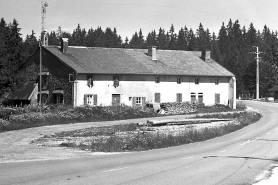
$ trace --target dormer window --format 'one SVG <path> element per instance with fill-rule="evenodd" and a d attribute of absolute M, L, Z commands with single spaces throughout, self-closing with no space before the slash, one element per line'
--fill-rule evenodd
<path fill-rule="evenodd" d="M 215 78 L 215 85 L 219 85 L 219 79 L 217 78 Z"/>
<path fill-rule="evenodd" d="M 179 77 L 177 77 L 177 84 L 181 84 L 181 78 Z"/>
<path fill-rule="evenodd" d="M 119 86 L 119 77 L 118 76 L 114 76 L 113 79 L 113 85 L 115 88 Z"/>
<path fill-rule="evenodd" d="M 155 83 L 160 83 L 160 77 L 156 76 L 155 79 Z"/>
<path fill-rule="evenodd" d="M 199 84 L 199 78 L 195 78 L 195 84 Z"/>
<path fill-rule="evenodd" d="M 93 85 L 93 75 L 87 75 L 87 86 L 92 87 Z"/>

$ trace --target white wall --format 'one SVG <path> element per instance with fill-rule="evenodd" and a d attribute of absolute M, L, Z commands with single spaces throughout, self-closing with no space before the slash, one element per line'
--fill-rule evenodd
<path fill-rule="evenodd" d="M 220 93 L 220 104 L 228 104 L 229 88 L 229 77 L 219 77 L 219 85 L 215 85 L 215 77 L 199 77 L 199 83 L 197 86 L 195 83 L 195 77 L 183 76 L 160 76 L 160 83 L 155 83 L 155 75 L 114 75 L 119 77 L 119 86 L 115 88 L 113 85 L 113 75 L 94 75 L 93 79 L 93 86 L 91 87 L 87 86 L 87 76 L 84 74 L 79 74 L 76 85 L 77 90 L 76 97 L 76 106 L 84 105 L 84 94 L 97 94 L 97 105 L 111 105 L 112 101 L 112 94 L 121 94 L 121 103 L 132 106 L 132 100 L 128 97 L 146 97 L 146 101 L 154 102 L 154 93 L 161 93 L 161 102 L 176 102 L 176 93 L 182 93 L 182 101 L 191 101 L 190 93 L 194 92 L 198 97 L 198 93 L 203 93 L 203 100 L 206 105 L 215 104 L 215 93 Z M 177 84 L 177 77 L 181 77 L 181 84 Z"/>

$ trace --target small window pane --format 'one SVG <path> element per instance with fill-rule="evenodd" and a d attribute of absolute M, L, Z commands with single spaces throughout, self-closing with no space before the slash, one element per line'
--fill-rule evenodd
<path fill-rule="evenodd" d="M 142 104 L 141 97 L 136 97 L 136 104 Z"/>

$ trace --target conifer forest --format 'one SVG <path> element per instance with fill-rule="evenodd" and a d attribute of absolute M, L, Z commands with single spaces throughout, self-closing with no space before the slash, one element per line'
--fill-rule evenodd
<path fill-rule="evenodd" d="M 193 30 L 185 26 L 180 28 L 175 28 L 173 24 L 167 29 L 161 28 L 158 30 L 151 30 L 147 35 L 143 35 L 141 29 L 134 32 L 131 38 L 122 38 L 117 32 L 116 28 L 112 29 L 108 27 L 104 29 L 100 26 L 96 28 L 91 28 L 87 30 L 78 24 L 72 33 L 62 31 L 61 27 L 58 27 L 57 31 L 51 31 L 48 35 L 48 45 L 59 45 L 60 38 L 64 37 L 69 39 L 69 46 L 103 47 L 110 48 L 130 48 L 145 49 L 149 46 L 154 45 L 159 50 L 178 50 L 195 51 L 210 50 L 212 58 L 235 75 L 237 80 L 237 97 L 247 94 L 251 96 L 256 94 L 256 47 L 259 47 L 260 53 L 259 71 L 260 77 L 260 97 L 267 97 L 269 89 L 278 84 L 278 32 L 269 29 L 266 24 L 262 29 L 256 29 L 252 23 L 247 27 L 241 26 L 239 21 L 228 20 L 227 23 L 219 23 L 219 33 L 211 33 L 209 28 L 204 28 L 200 22 L 197 30 Z M 7 23 L 3 17 L 0 22 L 0 93 L 1 101 L 8 92 L 13 91 L 20 82 L 20 76 L 17 74 L 21 67 L 28 59 L 39 48 L 39 37 L 40 33 L 34 33 L 34 30 L 23 39 L 20 30 L 20 24 L 14 19 L 11 23 Z"/>

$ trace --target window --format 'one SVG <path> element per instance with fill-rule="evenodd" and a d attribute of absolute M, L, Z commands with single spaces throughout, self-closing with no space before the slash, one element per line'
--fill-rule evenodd
<path fill-rule="evenodd" d="M 141 105 L 142 103 L 142 98 L 140 97 L 136 97 L 136 105 Z"/>
<path fill-rule="evenodd" d="M 195 84 L 199 84 L 199 78 L 195 78 Z"/>
<path fill-rule="evenodd" d="M 84 104 L 87 105 L 97 105 L 97 95 L 95 94 L 85 94 L 84 97 Z"/>
<path fill-rule="evenodd" d="M 61 104 L 63 103 L 64 96 L 63 98 L 64 94 L 64 91 L 60 88 L 56 89 L 52 92 L 52 94 L 54 97 L 54 102 L 52 103 Z"/>
<path fill-rule="evenodd" d="M 119 77 L 118 76 L 114 76 L 113 79 L 114 83 L 113 81 L 113 85 L 115 88 L 119 86 Z"/>
<path fill-rule="evenodd" d="M 176 102 L 182 102 L 182 93 L 177 93 L 176 96 Z"/>
<path fill-rule="evenodd" d="M 69 82 L 74 82 L 75 80 L 75 75 L 73 74 L 69 74 Z"/>
<path fill-rule="evenodd" d="M 63 94 L 56 94 L 55 97 L 55 103 L 58 104 L 62 104 L 63 102 Z"/>
<path fill-rule="evenodd" d="M 138 107 L 144 106 L 146 101 L 146 97 L 132 97 L 132 107 L 135 107 L 133 108 Z"/>
<path fill-rule="evenodd" d="M 191 102 L 194 103 L 196 102 L 196 93 L 191 93 Z"/>
<path fill-rule="evenodd" d="M 215 85 L 218 85 L 219 83 L 219 79 L 217 78 L 215 78 Z"/>
<path fill-rule="evenodd" d="M 179 77 L 177 77 L 177 84 L 181 84 L 181 78 Z"/>
<path fill-rule="evenodd" d="M 156 76 L 155 79 L 155 83 L 160 83 L 160 77 Z"/>
<path fill-rule="evenodd" d="M 161 100 L 160 93 L 155 93 L 155 103 L 160 103 Z"/>

